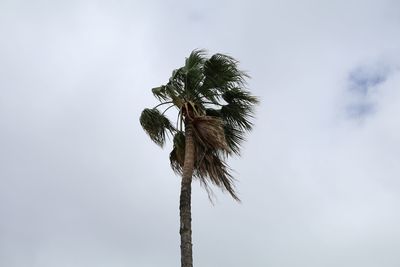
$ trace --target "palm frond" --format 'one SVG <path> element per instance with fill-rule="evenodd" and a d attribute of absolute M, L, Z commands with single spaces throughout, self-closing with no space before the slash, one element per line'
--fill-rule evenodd
<path fill-rule="evenodd" d="M 170 161 L 171 167 L 174 171 L 175 173 L 180 174 L 182 173 L 182 169 L 184 164 L 185 146 L 185 136 L 183 131 L 179 131 L 175 133 L 173 140 L 173 149 L 170 153 Z"/>
<path fill-rule="evenodd" d="M 187 99 L 191 99 L 193 101 L 200 103 L 198 96 L 198 89 L 202 84 L 204 79 L 203 70 L 200 68 L 191 68 L 186 74 L 186 79 L 185 83 L 186 95 Z"/>
<path fill-rule="evenodd" d="M 239 128 L 234 127 L 230 124 L 225 124 L 224 127 L 225 139 L 230 151 L 237 155 L 240 155 L 240 151 L 241 145 L 245 139 L 245 135 L 244 131 L 237 129 Z"/>
<path fill-rule="evenodd" d="M 219 109 L 207 108 L 206 111 L 206 115 L 209 116 L 217 117 L 221 117 L 221 110 Z"/>
<path fill-rule="evenodd" d="M 224 105 L 221 109 L 221 115 L 225 122 L 233 127 L 236 127 L 240 129 L 248 131 L 252 129 L 253 125 L 252 121 L 253 117 L 254 109 L 253 105 L 249 105 L 242 103 L 237 102 L 233 102 L 226 105 Z"/>
<path fill-rule="evenodd" d="M 184 92 L 186 99 L 190 99 L 192 101 L 196 101 L 198 88 L 202 85 L 204 78 L 203 69 L 204 63 L 206 60 L 206 50 L 194 50 L 186 60 L 185 65 L 182 69 L 182 77 L 180 77 L 184 83 L 185 92 Z"/>
<path fill-rule="evenodd" d="M 166 91 L 166 86 L 162 85 L 158 87 L 156 87 L 151 89 L 154 96 L 160 101 L 164 101 L 169 100 L 169 97 Z"/>
<path fill-rule="evenodd" d="M 242 71 L 238 69 L 238 61 L 229 56 L 221 54 L 215 54 L 208 60 L 204 64 L 204 72 L 205 78 L 204 83 L 201 89 L 205 94 L 211 91 L 218 92 L 224 92 L 230 88 L 237 85 L 245 85 L 245 79 L 249 76 Z"/>
<path fill-rule="evenodd" d="M 197 155 L 199 154 L 204 155 L 198 160 L 200 160 L 197 164 L 195 171 L 195 177 L 199 179 L 204 185 L 208 185 L 209 182 L 229 192 L 230 194 L 235 200 L 240 201 L 235 191 L 234 186 L 234 178 L 230 173 L 228 168 L 224 160 L 222 159 L 220 154 L 214 150 L 208 150 L 204 151 L 200 151 Z"/>
<path fill-rule="evenodd" d="M 202 68 L 204 63 L 206 59 L 206 51 L 202 49 L 197 49 L 192 51 L 188 58 L 186 58 L 185 65 L 186 70 L 189 70 L 195 68 Z"/>
<path fill-rule="evenodd" d="M 152 88 L 152 92 L 155 97 L 161 102 L 165 101 L 169 101 L 173 102 L 176 106 L 179 106 L 180 100 L 179 96 L 182 92 L 183 88 L 181 83 L 179 83 L 175 80 L 176 81 L 169 82 L 165 85 L 160 86 L 158 87 Z"/>
<path fill-rule="evenodd" d="M 185 70 L 182 66 L 182 68 L 176 69 L 173 71 L 171 76 L 167 84 L 168 89 L 169 89 L 168 93 L 171 94 L 173 94 L 175 96 L 183 96 L 181 95 L 185 94 L 185 85 L 186 79 Z"/>
<path fill-rule="evenodd" d="M 168 118 L 162 114 L 156 109 L 147 109 L 147 108 L 142 111 L 140 118 L 141 125 L 145 131 L 154 142 L 158 145 L 162 147 L 165 143 L 167 131 L 173 132 L 175 130 Z"/>
<path fill-rule="evenodd" d="M 249 118 L 243 118 L 241 117 L 237 118 L 238 116 L 237 112 L 233 112 L 236 114 L 229 113 L 229 106 L 227 109 L 226 106 L 224 110 L 220 109 L 214 109 L 210 108 L 206 109 L 206 115 L 208 116 L 217 117 L 223 120 L 223 126 L 226 143 L 229 147 L 229 151 L 237 155 L 240 155 L 240 151 L 241 145 L 245 140 L 245 135 L 248 128 L 238 127 L 238 123 L 246 124 L 251 130 L 252 123 Z"/>
<path fill-rule="evenodd" d="M 241 88 L 231 88 L 230 90 L 226 91 L 222 94 L 222 98 L 228 103 L 239 103 L 243 105 L 245 105 L 258 104 L 259 102 L 257 98 L 258 97 L 253 96 L 247 91 Z"/>
<path fill-rule="evenodd" d="M 220 118 L 208 116 L 202 116 L 196 117 L 193 121 L 193 127 L 195 138 L 197 143 L 209 149 L 220 150 L 226 152 L 230 152 L 229 147 L 225 139 L 225 135 L 223 126 L 223 122 Z"/>

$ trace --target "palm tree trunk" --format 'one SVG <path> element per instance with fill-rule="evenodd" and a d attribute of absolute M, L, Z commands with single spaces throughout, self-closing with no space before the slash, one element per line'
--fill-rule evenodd
<path fill-rule="evenodd" d="M 185 124 L 185 156 L 183 169 L 182 176 L 181 186 L 180 203 L 180 225 L 181 247 L 181 267 L 193 267 L 192 250 L 192 240 L 191 217 L 191 185 L 192 177 L 194 169 L 194 155 L 195 151 L 193 137 L 192 127 L 191 122 L 187 121 Z"/>

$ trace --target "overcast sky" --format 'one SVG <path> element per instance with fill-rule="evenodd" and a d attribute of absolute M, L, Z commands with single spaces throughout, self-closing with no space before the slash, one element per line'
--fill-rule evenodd
<path fill-rule="evenodd" d="M 194 266 L 229 267 L 399 267 L 400 260 L 400 2 L 396 0 L 290 1 L 96 1 L 0 0 L 0 266 L 9 267 L 174 267 L 180 264 L 178 203 L 180 180 L 169 167 L 169 145 L 164 151 L 154 145 L 141 129 L 138 119 L 142 109 L 157 104 L 149 89 L 167 82 L 172 70 L 183 65 L 185 57 L 195 48 L 205 48 L 211 53 L 224 52 L 240 60 L 242 68 L 250 74 L 249 89 L 261 98 L 254 131 L 249 135 L 242 156 L 229 161 L 238 179 L 237 187 L 242 203 L 238 204 L 218 189 L 214 190 L 216 198 L 213 206 L 198 182 L 194 181 L 192 198 Z"/>

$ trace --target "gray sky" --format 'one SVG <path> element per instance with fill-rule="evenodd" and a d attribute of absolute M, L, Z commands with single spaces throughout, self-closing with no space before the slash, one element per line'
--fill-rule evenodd
<path fill-rule="evenodd" d="M 180 67 L 192 49 L 205 48 L 211 53 L 228 53 L 241 61 L 241 67 L 252 76 L 248 86 L 262 101 L 258 109 L 255 130 L 250 134 L 241 158 L 229 161 L 238 179 L 237 187 L 243 203 L 238 204 L 217 189 L 214 207 L 208 200 L 205 191 L 195 181 L 192 201 L 194 256 L 195 266 L 308 267 L 400 267 L 400 119 L 400 2 L 396 0 L 294 1 L 48 1 L 1 0 L 0 8 L 0 266 L 13 267 L 115 267 L 136 266 L 141 267 L 178 266 L 180 261 L 178 223 L 179 178 L 169 168 L 168 149 L 162 150 L 151 142 L 139 125 L 138 118 L 142 109 L 156 104 L 149 89 L 166 82 L 174 68 Z"/>

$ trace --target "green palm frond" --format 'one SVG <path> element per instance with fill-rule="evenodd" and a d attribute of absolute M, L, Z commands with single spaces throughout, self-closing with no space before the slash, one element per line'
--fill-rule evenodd
<path fill-rule="evenodd" d="M 230 90 L 226 91 L 222 94 L 222 98 L 228 103 L 239 103 L 243 105 L 250 105 L 258 104 L 259 102 L 257 98 L 257 97 L 251 95 L 250 92 L 240 88 L 231 88 Z"/>
<path fill-rule="evenodd" d="M 240 155 L 240 152 L 241 144 L 245 141 L 245 137 L 244 132 L 235 127 L 234 127 L 230 124 L 225 124 L 224 127 L 225 138 L 230 151 L 237 155 Z"/>
<path fill-rule="evenodd" d="M 160 101 L 164 101 L 169 100 L 169 97 L 166 91 L 166 86 L 163 85 L 158 87 L 152 88 L 152 92 L 155 97 Z"/>
<path fill-rule="evenodd" d="M 185 85 L 185 94 L 186 98 L 195 102 L 198 89 L 202 84 L 204 79 L 203 65 L 207 58 L 205 57 L 206 53 L 204 50 L 194 50 L 186 60 L 185 65 L 182 69 L 183 77 Z"/>
<path fill-rule="evenodd" d="M 186 76 L 184 68 L 182 67 L 183 68 L 176 69 L 173 71 L 171 76 L 167 84 L 166 85 L 166 92 L 169 97 L 173 100 L 178 97 L 181 98 L 185 94 L 185 90 Z"/>
<path fill-rule="evenodd" d="M 254 113 L 253 107 L 252 105 L 248 105 L 241 103 L 237 102 L 233 102 L 223 106 L 221 109 L 221 115 L 225 122 L 235 127 L 248 131 L 252 129 L 253 125 L 252 121 L 253 117 L 253 111 Z"/>
<path fill-rule="evenodd" d="M 185 146 L 185 136 L 183 131 L 177 131 L 174 136 L 173 141 L 173 149 L 170 153 L 170 161 L 171 167 L 175 173 L 180 174 L 182 173 L 182 169 L 184 164 Z"/>
<path fill-rule="evenodd" d="M 242 127 L 237 126 L 238 123 L 236 119 L 235 121 L 232 113 L 228 113 L 229 110 L 224 109 L 224 117 L 221 109 L 212 109 L 210 108 L 206 110 L 206 115 L 220 118 L 224 121 L 223 125 L 225 137 L 225 139 L 230 151 L 237 155 L 240 155 L 240 151 L 241 145 L 245 140 L 245 136 L 247 128 L 243 129 Z M 247 119 L 240 117 L 240 121 L 244 121 L 247 126 L 251 127 L 252 123 Z"/>
<path fill-rule="evenodd" d="M 238 65 L 238 61 L 229 56 L 221 54 L 215 54 L 208 60 L 204 64 L 204 70 L 205 80 L 202 89 L 209 89 L 213 88 L 220 92 L 224 92 L 233 86 L 238 85 L 245 85 L 245 79 L 248 77 L 247 74 L 239 70 Z"/>
<path fill-rule="evenodd" d="M 188 58 L 186 58 L 185 64 L 185 68 L 186 70 L 190 70 L 194 68 L 198 68 L 202 69 L 205 61 L 206 59 L 206 51 L 202 49 L 197 49 L 192 51 Z"/>
<path fill-rule="evenodd" d="M 142 111 L 140 118 L 140 122 L 143 128 L 152 140 L 158 145 L 162 147 L 165 143 L 166 135 L 168 131 L 172 133 L 175 130 L 168 118 L 162 114 L 156 109 L 147 109 L 147 108 Z"/>
<path fill-rule="evenodd" d="M 198 103 L 201 103 L 200 99 L 197 96 L 198 92 L 198 88 L 200 87 L 203 82 L 204 78 L 202 69 L 194 68 L 192 68 L 187 72 L 186 77 L 186 93 L 187 99 L 190 99 Z"/>
<path fill-rule="evenodd" d="M 221 115 L 221 111 L 220 109 L 206 108 L 206 115 L 208 116 L 219 117 L 220 119 Z"/>

